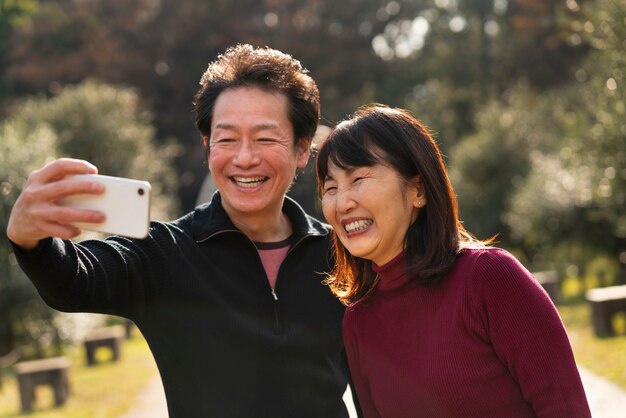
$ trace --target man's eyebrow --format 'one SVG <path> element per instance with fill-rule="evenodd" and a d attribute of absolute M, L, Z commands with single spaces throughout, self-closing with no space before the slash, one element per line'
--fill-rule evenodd
<path fill-rule="evenodd" d="M 262 130 L 266 130 L 279 129 L 281 128 L 276 124 L 267 122 L 269 123 L 260 123 L 256 125 L 253 126 L 253 129 L 258 131 Z M 237 128 L 236 125 L 229 123 L 220 123 L 216 124 L 215 129 L 234 130 Z"/>
<path fill-rule="evenodd" d="M 273 123 L 262 123 L 260 124 L 256 125 L 252 128 L 254 129 L 259 130 L 265 130 L 280 129 L 280 128 L 277 124 Z"/>
<path fill-rule="evenodd" d="M 217 125 L 216 123 L 215 129 L 218 129 L 231 130 L 235 129 L 235 126 L 231 124 L 227 123 L 218 123 Z"/>

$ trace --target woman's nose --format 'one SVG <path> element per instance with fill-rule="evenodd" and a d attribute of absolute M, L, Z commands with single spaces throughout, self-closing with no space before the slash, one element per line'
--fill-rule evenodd
<path fill-rule="evenodd" d="M 355 208 L 357 204 L 350 190 L 344 190 L 338 189 L 336 197 L 337 201 L 337 211 L 341 213 L 346 213 L 350 211 Z"/>

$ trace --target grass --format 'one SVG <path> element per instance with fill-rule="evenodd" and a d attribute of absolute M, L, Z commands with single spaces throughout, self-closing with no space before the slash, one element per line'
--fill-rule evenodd
<path fill-rule="evenodd" d="M 614 326 L 617 331 L 615 336 L 603 338 L 596 337 L 591 326 L 591 314 L 589 304 L 583 301 L 557 306 L 568 333 L 577 362 L 596 374 L 611 380 L 626 391 L 626 348 L 625 323 L 624 316 L 615 317 Z"/>
<path fill-rule="evenodd" d="M 615 316 L 613 323 L 616 332 L 615 336 L 599 338 L 594 334 L 591 321 L 591 306 L 584 298 L 579 280 L 566 279 L 563 284 L 564 303 L 557 306 L 566 328 L 577 362 L 599 376 L 606 378 L 615 383 L 623 389 L 626 390 L 626 336 L 626 318 L 623 314 Z M 593 283 L 588 283 L 586 287 L 594 287 Z"/>
<path fill-rule="evenodd" d="M 4 378 L 4 386 L 0 391 L 0 418 L 16 418 L 20 417 L 37 418 L 116 418 L 130 409 L 139 393 L 145 388 L 150 379 L 157 375 L 156 366 L 146 342 L 138 332 L 135 337 L 125 341 L 122 347 L 120 360 L 116 362 L 107 361 L 111 356 L 108 350 L 100 349 L 96 354 L 101 363 L 95 366 L 87 367 L 83 348 L 79 347 L 68 356 L 72 364 L 70 371 L 71 394 L 66 404 L 58 408 L 54 407 L 53 392 L 48 386 L 37 386 L 37 402 L 33 413 L 20 414 L 20 403 L 16 379 L 6 372 Z"/>

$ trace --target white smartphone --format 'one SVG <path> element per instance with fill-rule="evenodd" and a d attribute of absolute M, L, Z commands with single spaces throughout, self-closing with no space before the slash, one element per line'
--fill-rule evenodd
<path fill-rule="evenodd" d="M 107 219 L 102 223 L 74 223 L 73 225 L 82 229 L 136 238 L 145 238 L 149 233 L 151 186 L 149 182 L 139 180 L 101 175 L 93 175 L 87 174 L 68 177 L 67 180 L 88 180 L 97 181 L 104 184 L 105 188 L 104 193 L 98 195 L 84 194 L 69 196 L 59 201 L 61 205 L 82 209 L 97 210 L 105 213 Z"/>

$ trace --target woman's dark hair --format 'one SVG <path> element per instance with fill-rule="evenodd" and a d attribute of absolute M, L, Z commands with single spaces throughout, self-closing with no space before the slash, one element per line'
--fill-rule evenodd
<path fill-rule="evenodd" d="M 255 87 L 271 92 L 279 92 L 287 95 L 289 106 L 289 119 L 294 129 L 294 146 L 298 146 L 302 140 L 311 140 L 315 134 L 320 118 L 320 106 L 319 91 L 316 84 L 299 62 L 289 55 L 270 48 L 255 48 L 247 44 L 230 47 L 213 62 L 209 65 L 200 82 L 201 86 L 194 98 L 195 118 L 197 128 L 203 136 L 210 136 L 212 119 L 215 103 L 220 94 L 226 90 L 241 87 Z M 205 145 L 208 151 L 208 141 Z"/>
<path fill-rule="evenodd" d="M 328 172 L 329 162 L 342 169 L 382 164 L 396 170 L 406 182 L 419 176 L 427 204 L 420 210 L 417 220 L 408 228 L 405 237 L 405 248 L 409 269 L 423 285 L 440 281 L 452 267 L 458 254 L 469 244 L 484 245 L 490 243 L 476 240 L 461 224 L 458 213 L 457 202 L 440 150 L 424 125 L 407 111 L 376 104 L 363 106 L 350 118 L 337 125 L 319 148 L 316 163 L 318 185 L 321 189 Z M 333 292 L 347 305 L 368 297 L 376 286 L 377 277 L 371 267 L 371 261 L 352 256 L 339 241 L 337 235 L 333 233 L 335 260 L 335 268 L 327 280 Z"/>

